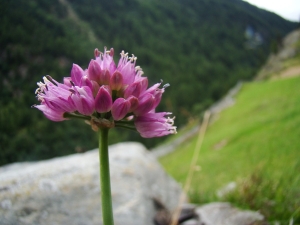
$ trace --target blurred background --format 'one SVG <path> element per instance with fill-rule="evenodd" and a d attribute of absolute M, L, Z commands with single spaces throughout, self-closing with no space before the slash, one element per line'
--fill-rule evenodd
<path fill-rule="evenodd" d="M 264 64 L 269 53 L 277 50 L 281 43 L 283 36 L 297 27 L 298 23 L 287 20 L 277 15 L 240 0 L 171 0 L 166 1 L 152 0 L 132 0 L 128 1 L 116 0 L 107 1 L 87 0 L 83 1 L 75 0 L 70 1 L 64 0 L 26 0 L 9 1 L 1 0 L 0 71 L 1 80 L 0 121 L 0 165 L 18 161 L 43 159 L 88 150 L 97 147 L 97 135 L 90 131 L 90 127 L 79 121 L 71 121 L 59 123 L 50 122 L 37 110 L 30 107 L 38 103 L 35 97 L 36 82 L 41 81 L 44 75 L 49 75 L 61 82 L 64 76 L 68 76 L 73 62 L 86 69 L 96 47 L 100 49 L 113 47 L 116 53 L 114 58 L 118 61 L 118 54 L 123 50 L 138 57 L 137 65 L 141 66 L 150 80 L 151 85 L 163 79 L 165 83 L 171 84 L 164 95 L 160 110 L 173 112 L 176 117 L 176 123 L 179 128 L 194 118 L 199 118 L 204 109 L 220 98 L 238 81 L 252 79 L 258 69 Z M 141 141 L 150 149 L 164 139 L 141 140 L 138 134 L 131 132 L 113 130 L 111 134 L 111 143 L 127 140 L 136 140 Z"/>

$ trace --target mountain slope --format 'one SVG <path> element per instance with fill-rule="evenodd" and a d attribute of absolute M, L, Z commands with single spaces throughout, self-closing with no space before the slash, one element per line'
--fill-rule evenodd
<path fill-rule="evenodd" d="M 108 46 L 114 46 L 118 52 L 123 49 L 138 56 L 138 61 L 154 83 L 161 79 L 172 84 L 168 91 L 170 98 L 166 97 L 165 102 L 170 111 L 174 111 L 180 121 L 184 121 L 185 114 L 193 109 L 193 105 L 217 100 L 232 86 L 240 79 L 249 79 L 263 62 L 268 53 L 270 41 L 282 36 L 297 26 L 286 21 L 274 14 L 257 8 L 245 2 L 238 0 L 225 1 L 221 0 L 184 1 L 180 0 L 170 1 L 147 0 L 143 1 L 132 0 L 125 3 L 120 0 L 109 1 L 100 3 L 96 0 L 88 0 L 82 5 L 82 1 L 76 0 L 71 3 L 80 17 L 91 24 L 97 36 L 106 41 Z M 249 48 L 247 44 L 249 40 L 244 36 L 248 28 L 250 34 L 249 39 L 254 39 L 256 34 L 262 43 L 256 48 Z"/>

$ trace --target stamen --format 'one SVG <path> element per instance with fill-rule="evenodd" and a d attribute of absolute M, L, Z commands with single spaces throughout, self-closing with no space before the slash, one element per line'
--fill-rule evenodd
<path fill-rule="evenodd" d="M 112 56 L 114 55 L 114 49 L 112 47 L 109 52 L 109 55 Z"/>
<path fill-rule="evenodd" d="M 175 129 L 178 127 L 171 127 L 174 128 L 169 130 L 171 134 L 177 134 L 177 130 Z"/>
<path fill-rule="evenodd" d="M 137 77 L 141 77 L 144 73 L 142 70 L 138 70 L 140 71 L 137 71 Z"/>
<path fill-rule="evenodd" d="M 163 88 L 166 88 L 170 86 L 170 84 L 168 83 L 164 85 Z"/>
<path fill-rule="evenodd" d="M 43 80 L 45 84 L 49 82 L 50 82 L 44 75 Z"/>
<path fill-rule="evenodd" d="M 40 86 L 36 89 L 35 94 L 37 94 L 43 92 L 44 92 L 45 87 L 47 90 L 48 91 L 47 85 L 41 82 L 37 82 L 37 85 Z"/>
<path fill-rule="evenodd" d="M 47 75 L 46 74 L 46 78 L 56 86 L 58 86 L 58 85 L 51 76 Z"/>
<path fill-rule="evenodd" d="M 170 124 L 171 125 L 173 125 L 174 124 L 175 116 L 172 118 L 168 117 L 166 122 Z"/>
<path fill-rule="evenodd" d="M 94 55 L 95 57 L 99 57 L 101 53 L 97 48 L 94 50 Z"/>
<path fill-rule="evenodd" d="M 129 59 L 131 62 L 136 62 L 137 58 L 138 57 L 133 56 L 135 55 L 133 53 L 131 58 L 130 56 Z"/>
<path fill-rule="evenodd" d="M 123 49 L 122 52 L 120 54 L 122 58 L 124 58 L 128 56 L 128 53 L 125 53 Z"/>

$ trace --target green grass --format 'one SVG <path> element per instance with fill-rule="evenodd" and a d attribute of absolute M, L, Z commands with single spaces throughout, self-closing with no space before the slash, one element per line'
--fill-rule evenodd
<path fill-rule="evenodd" d="M 283 224 L 288 224 L 289 218 L 294 217 L 294 224 L 300 224 L 300 77 L 294 78 L 250 83 L 245 84 L 236 98 L 236 104 L 221 113 L 217 121 L 210 125 L 205 136 L 198 162 L 200 170 L 195 172 L 189 193 L 190 201 L 196 203 L 204 203 L 214 201 L 228 201 L 239 207 L 258 210 L 266 216 L 269 221 L 279 221 Z M 181 145 L 172 153 L 160 159 L 163 166 L 175 179 L 184 184 L 196 143 L 197 137 Z M 219 199 L 215 192 L 233 180 L 237 183 L 237 189 Z M 223 143 L 222 147 L 216 148 L 217 143 Z"/>

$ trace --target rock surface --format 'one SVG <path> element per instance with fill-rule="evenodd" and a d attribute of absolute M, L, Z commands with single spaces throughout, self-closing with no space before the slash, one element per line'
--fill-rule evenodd
<path fill-rule="evenodd" d="M 82 225 L 92 225 L 101 224 L 101 214 L 99 180 L 99 162 L 97 149 L 88 152 L 54 159 L 30 163 L 18 163 L 0 168 L 0 217 L 1 225 L 59 225 L 63 224 Z M 166 174 L 152 155 L 139 143 L 128 142 L 110 146 L 111 180 L 115 225 L 152 225 L 156 212 L 153 202 L 153 197 L 161 202 L 170 212 L 177 206 L 179 197 L 182 191 L 176 182 Z"/>
<path fill-rule="evenodd" d="M 196 216 L 194 218 L 183 223 L 180 225 L 255 225 L 263 225 L 261 224 L 268 225 L 264 221 L 264 217 L 260 213 L 252 211 L 246 210 L 241 210 L 236 208 L 232 206 L 228 203 L 222 202 L 215 202 L 207 204 L 201 206 L 197 206 L 189 204 L 184 205 L 184 209 L 193 208 Z"/>
<path fill-rule="evenodd" d="M 215 203 L 210 203 L 196 209 L 196 212 L 199 216 L 202 225 L 249 225 L 253 224 L 258 221 L 262 221 L 264 218 L 260 213 L 247 210 L 240 210 L 234 207 L 233 207 L 228 203 L 217 202 Z"/>

